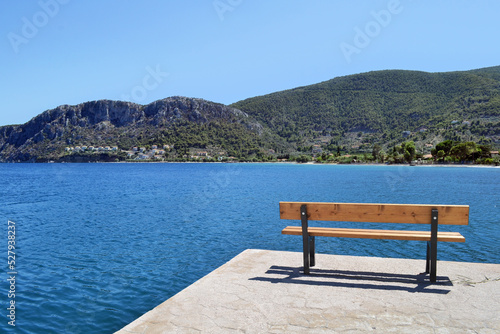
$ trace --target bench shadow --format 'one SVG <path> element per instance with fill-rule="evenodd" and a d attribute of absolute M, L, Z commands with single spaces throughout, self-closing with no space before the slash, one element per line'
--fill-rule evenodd
<path fill-rule="evenodd" d="M 303 267 L 289 267 L 272 265 L 265 274 L 269 276 L 251 278 L 248 280 L 268 282 L 275 284 L 279 283 L 292 284 L 298 284 L 320 286 L 342 287 L 366 289 L 405 291 L 413 293 L 423 293 L 446 294 L 450 292 L 449 286 L 454 286 L 448 277 L 438 276 L 436 282 L 430 282 L 427 273 L 422 273 L 415 275 L 357 271 L 330 270 L 310 268 L 310 275 L 305 275 L 302 273 Z M 275 277 L 280 274 L 283 277 Z"/>

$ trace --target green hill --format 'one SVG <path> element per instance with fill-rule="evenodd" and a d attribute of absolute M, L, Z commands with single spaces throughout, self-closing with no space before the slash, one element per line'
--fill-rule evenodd
<path fill-rule="evenodd" d="M 340 77 L 317 84 L 274 93 L 244 100 L 231 105 L 245 112 L 292 144 L 299 147 L 328 142 L 350 149 L 368 150 L 375 142 L 387 148 L 404 140 L 412 139 L 417 143 L 417 149 L 425 150 L 426 146 L 446 139 L 457 140 L 470 140 L 491 144 L 497 148 L 500 142 L 500 66 L 470 71 L 437 73 L 397 70 L 378 71 Z"/>

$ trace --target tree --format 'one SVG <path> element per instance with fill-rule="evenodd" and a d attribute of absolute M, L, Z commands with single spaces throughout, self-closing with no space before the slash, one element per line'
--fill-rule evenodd
<path fill-rule="evenodd" d="M 296 161 L 300 163 L 305 163 L 310 161 L 310 157 L 306 155 L 302 155 L 298 157 Z"/>
<path fill-rule="evenodd" d="M 444 150 L 439 150 L 437 153 L 437 158 L 441 160 L 445 157 L 445 153 Z"/>
<path fill-rule="evenodd" d="M 384 163 L 386 159 L 386 155 L 384 151 L 380 151 L 382 152 L 379 152 L 379 162 Z"/>
<path fill-rule="evenodd" d="M 450 151 L 450 155 L 454 157 L 458 160 L 461 161 L 472 160 L 474 159 L 474 155 L 477 151 L 477 147 L 475 143 L 473 142 L 467 142 L 465 143 L 460 143 L 452 147 Z"/>
<path fill-rule="evenodd" d="M 480 145 L 476 148 L 478 149 L 478 153 L 480 158 L 491 158 L 491 146 L 487 145 Z"/>
<path fill-rule="evenodd" d="M 403 152 L 404 160 L 409 163 L 413 160 L 414 160 L 416 151 L 415 145 L 413 141 L 408 141 L 410 142 L 404 142 L 401 146 Z"/>
<path fill-rule="evenodd" d="M 431 152 L 432 157 L 435 159 L 437 159 L 437 154 L 438 150 L 437 152 L 436 148 L 432 148 L 430 152 Z"/>
<path fill-rule="evenodd" d="M 372 154 L 375 160 L 378 160 L 380 157 L 381 151 L 382 149 L 380 145 L 379 144 L 375 144 L 373 147 L 372 152 Z"/>
<path fill-rule="evenodd" d="M 449 154 L 451 150 L 455 143 L 453 141 L 449 140 L 444 140 L 446 141 L 441 142 L 436 145 L 436 152 L 443 150 L 445 154 L 445 156 Z"/>

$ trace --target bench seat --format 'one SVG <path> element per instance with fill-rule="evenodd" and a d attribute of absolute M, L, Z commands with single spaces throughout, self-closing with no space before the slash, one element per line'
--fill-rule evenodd
<path fill-rule="evenodd" d="M 431 231 L 392 230 L 362 229 L 338 228 L 312 227 L 308 227 L 308 234 L 314 237 L 318 236 L 335 237 L 355 238 L 374 239 L 406 240 L 429 241 L 431 240 Z M 438 232 L 437 237 L 437 241 L 450 242 L 465 242 L 465 238 L 458 232 Z M 289 235 L 302 235 L 302 226 L 288 226 L 282 230 L 282 234 Z"/>

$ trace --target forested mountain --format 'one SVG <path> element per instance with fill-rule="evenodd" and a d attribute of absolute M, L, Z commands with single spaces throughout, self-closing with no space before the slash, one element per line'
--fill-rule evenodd
<path fill-rule="evenodd" d="M 500 136 L 500 66 L 463 72 L 430 73 L 414 71 L 394 70 L 379 71 L 341 77 L 320 83 L 244 100 L 231 105 L 245 112 L 289 142 L 299 146 L 310 145 L 331 138 L 330 142 L 353 149 L 366 147 L 378 143 L 386 147 L 410 138 L 424 148 L 426 144 L 436 144 L 443 139 L 460 140 L 473 140 L 491 144 L 498 147 Z"/>
<path fill-rule="evenodd" d="M 0 127 L 0 161 L 111 161 L 133 159 L 187 160 L 202 157 L 206 160 L 215 159 L 265 160 L 271 157 L 324 153 L 370 153 L 374 147 L 395 152 L 396 145 L 413 140 L 417 153 L 426 154 L 441 141 L 473 142 L 496 149 L 500 147 L 500 66 L 468 71 L 439 73 L 398 70 L 377 71 L 335 78 L 325 82 L 247 99 L 228 106 L 199 99 L 180 97 L 172 97 L 142 105 L 127 102 L 103 100 L 88 102 L 73 106 L 63 105 L 40 114 L 25 124 Z M 156 147 L 168 147 L 167 152 L 156 152 Z"/>

